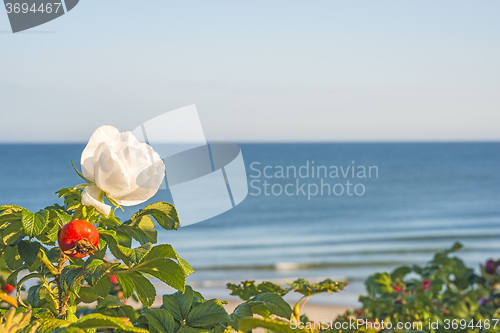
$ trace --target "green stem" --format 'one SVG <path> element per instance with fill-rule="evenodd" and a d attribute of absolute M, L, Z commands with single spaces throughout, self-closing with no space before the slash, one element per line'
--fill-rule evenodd
<path fill-rule="evenodd" d="M 299 300 L 295 305 L 293 311 L 293 316 L 297 321 L 298 323 L 300 320 L 300 313 L 303 308 L 307 302 L 310 296 L 303 296 L 303 297 L 299 299 Z"/>
<path fill-rule="evenodd" d="M 64 267 L 66 265 L 67 257 L 63 252 L 61 252 L 61 256 L 59 259 L 57 269 L 56 282 L 58 290 L 59 311 L 58 316 L 63 318 L 64 320 L 66 316 L 66 310 L 67 304 L 69 300 L 69 294 L 67 295 L 64 294 L 62 286 L 63 286 L 63 281 L 61 281 L 61 274 Z"/>
<path fill-rule="evenodd" d="M 307 296 L 303 296 L 303 297 L 299 299 L 299 300 L 295 305 L 293 311 L 293 315 L 297 322 L 301 321 L 300 320 L 300 311 L 302 307 L 301 308 L 300 304 L 306 297 Z"/>
<path fill-rule="evenodd" d="M 39 251 L 38 256 L 39 258 L 42 262 L 49 270 L 55 277 L 59 272 L 57 268 L 52 264 L 48 258 L 45 253 L 45 251 L 41 250 L 43 251 Z"/>

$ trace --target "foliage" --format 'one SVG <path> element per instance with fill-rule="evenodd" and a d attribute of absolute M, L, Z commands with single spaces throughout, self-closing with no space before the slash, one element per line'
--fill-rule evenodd
<path fill-rule="evenodd" d="M 332 319 L 328 325 L 311 321 L 301 311 L 310 297 L 320 293 L 335 293 L 344 289 L 347 284 L 328 279 L 315 284 L 301 278 L 285 286 L 267 282 L 244 281 L 239 284 L 227 284 L 232 295 L 239 296 L 243 300 L 230 315 L 221 300 L 206 299 L 184 282 L 195 271 L 169 244 L 157 244 L 157 226 L 167 230 L 176 230 L 179 226 L 179 220 L 175 207 L 167 202 L 155 202 L 136 213 L 128 220 L 123 222 L 112 213 L 105 217 L 93 207 L 82 205 L 82 190 L 88 183 L 56 192 L 64 204 L 54 204 L 35 213 L 15 205 L 0 206 L 0 280 L 4 292 L 0 292 L 0 300 L 10 304 L 11 310 L 0 309 L 0 332 L 115 332 L 220 333 L 234 331 L 247 332 L 259 327 L 274 332 L 411 332 L 417 331 L 391 328 L 371 329 L 347 326 L 337 330 L 337 324 L 361 321 L 367 323 L 402 323 L 422 322 L 424 331 L 435 333 L 452 331 L 460 333 L 497 332 L 500 324 L 494 327 L 494 320 L 500 319 L 500 276 L 497 271 L 498 262 L 490 262 L 488 272 L 482 266 L 480 275 L 468 267 L 458 258 L 449 256 L 462 247 L 459 243 L 447 251 L 439 252 L 427 265 L 399 267 L 391 273 L 376 273 L 366 280 L 367 294 L 360 297 L 362 308 Z M 91 222 L 99 231 L 99 243 L 91 256 L 81 259 L 68 257 L 57 245 L 59 230 L 68 223 L 77 219 Z M 162 297 L 162 304 L 158 307 L 152 307 L 159 296 L 150 280 L 153 277 L 178 291 Z M 292 308 L 283 297 L 292 292 L 302 296 Z M 132 297 L 143 305 L 139 310 L 126 303 Z M 15 298 L 7 294 L 17 288 Z M 133 240 L 140 245 L 132 248 Z M 106 257 L 110 252 L 114 259 Z"/>

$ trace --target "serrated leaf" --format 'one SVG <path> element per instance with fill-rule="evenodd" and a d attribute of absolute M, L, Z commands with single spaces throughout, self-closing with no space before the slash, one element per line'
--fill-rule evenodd
<path fill-rule="evenodd" d="M 72 218 L 72 216 L 64 212 L 55 211 L 55 213 L 60 222 L 61 227 L 62 226 L 71 222 Z"/>
<path fill-rule="evenodd" d="M 83 273 L 84 269 L 82 266 L 74 265 L 65 266 L 61 274 L 60 278 L 62 282 L 63 281 L 65 288 L 69 290 L 73 291 L 74 289 L 75 284 L 83 277 Z"/>
<path fill-rule="evenodd" d="M 137 264 L 142 261 L 143 258 L 151 251 L 152 245 L 151 243 L 147 243 L 139 247 L 132 249 L 119 245 L 117 245 L 117 250 L 121 252 L 123 256 L 122 255 L 122 259 L 124 257 L 127 259 L 128 263 L 132 263 Z"/>
<path fill-rule="evenodd" d="M 23 270 L 27 268 L 26 265 L 22 265 L 17 269 L 12 272 L 8 277 L 6 282 L 14 286 L 17 286 L 17 282 L 18 274 Z"/>
<path fill-rule="evenodd" d="M 4 251 L 5 255 L 5 260 L 8 267 L 12 270 L 16 270 L 22 266 L 23 265 L 23 261 L 19 255 L 17 246 L 7 246 Z"/>
<path fill-rule="evenodd" d="M 21 220 L 12 220 L 9 225 L 2 230 L 2 243 L 5 245 L 11 245 L 13 244 L 24 234 L 23 227 Z"/>
<path fill-rule="evenodd" d="M 40 243 L 35 241 L 31 242 L 23 240 L 24 241 L 19 242 L 18 247 L 18 252 L 22 260 L 29 266 L 33 264 L 37 258 L 38 252 L 40 251 L 41 245 Z"/>
<path fill-rule="evenodd" d="M 70 321 L 59 319 L 48 317 L 44 317 L 46 318 L 41 318 L 36 321 L 37 322 L 32 322 L 31 326 L 35 324 L 36 323 L 40 323 L 40 325 L 35 332 L 40 333 L 49 333 L 53 332 L 58 328 L 69 326 L 71 323 Z"/>
<path fill-rule="evenodd" d="M 173 294 L 163 296 L 163 307 L 171 313 L 175 320 L 181 322 L 186 319 L 188 314 L 191 309 L 193 303 L 194 297 L 193 289 L 189 286 L 185 286 L 185 292 L 178 291 Z"/>
<path fill-rule="evenodd" d="M 64 328 L 59 328 L 52 332 L 53 333 L 88 333 L 84 330 L 76 327 L 62 327 Z"/>
<path fill-rule="evenodd" d="M 37 307 L 40 300 L 40 292 L 41 290 L 44 286 L 41 284 L 37 285 L 35 285 L 29 288 L 28 293 L 27 300 L 31 305 L 33 307 Z"/>
<path fill-rule="evenodd" d="M 140 271 L 151 275 L 159 279 L 165 283 L 178 290 L 184 291 L 185 285 L 185 279 L 186 279 L 184 271 L 181 266 L 172 260 L 167 258 L 158 258 L 160 259 L 150 261 L 137 267 L 140 267 Z"/>
<path fill-rule="evenodd" d="M 344 289 L 346 284 L 344 282 L 340 282 L 334 281 L 330 279 L 327 279 L 318 283 L 311 283 L 306 280 L 302 279 L 298 279 L 289 285 L 291 289 L 305 296 L 309 296 L 317 294 L 326 292 L 331 293 L 337 292 Z"/>
<path fill-rule="evenodd" d="M 193 308 L 187 317 L 186 321 L 187 325 L 194 327 L 202 327 L 212 325 L 218 323 L 227 323 L 231 321 L 231 319 L 224 308 L 222 304 L 216 300 L 209 300 Z"/>
<path fill-rule="evenodd" d="M 114 317 L 108 316 L 101 314 L 90 314 L 85 316 L 80 319 L 75 323 L 70 326 L 77 327 L 83 329 L 107 329 L 105 328 L 114 329 L 112 328 L 124 330 L 126 332 L 149 333 L 147 330 L 135 327 L 132 324 L 128 318 Z"/>
<path fill-rule="evenodd" d="M 133 225 L 140 224 L 142 219 L 149 215 L 153 217 L 158 223 L 162 227 L 167 230 L 176 230 L 179 225 L 179 220 L 177 212 L 174 206 L 168 203 L 164 202 L 158 202 L 147 206 L 142 210 L 133 215 L 131 220 Z"/>
<path fill-rule="evenodd" d="M 37 213 L 33 213 L 28 211 L 22 211 L 22 223 L 24 231 L 29 237 L 34 237 L 40 234 L 45 228 L 48 221 L 49 212 L 45 210 L 42 210 Z"/>
<path fill-rule="evenodd" d="M 107 295 L 105 298 L 101 299 L 98 300 L 98 304 L 97 307 L 98 309 L 105 308 L 113 308 L 122 307 L 124 304 L 115 296 L 111 295 Z"/>
<path fill-rule="evenodd" d="M 95 259 L 88 263 L 84 267 L 84 276 L 86 281 L 92 286 L 94 285 L 105 275 L 113 268 L 119 265 L 119 263 L 108 263 L 99 259 Z"/>
<path fill-rule="evenodd" d="M 51 219 L 48 223 L 46 227 L 43 232 L 39 235 L 36 237 L 44 244 L 51 245 L 55 244 L 58 238 L 58 233 L 60 229 L 60 225 L 56 219 Z"/>
<path fill-rule="evenodd" d="M 79 300 L 79 301 L 87 304 L 92 303 L 98 300 L 98 299 L 102 297 L 94 293 L 92 287 L 88 286 L 81 286 L 81 287 L 78 292 Z"/>
<path fill-rule="evenodd" d="M 137 295 L 144 306 L 148 307 L 152 305 L 154 301 L 156 296 L 156 292 L 155 288 L 148 279 L 141 274 L 136 272 L 131 273 L 126 275 L 131 279 L 134 284 Z"/>
<path fill-rule="evenodd" d="M 155 260 L 159 258 L 165 258 L 176 259 L 184 270 L 186 277 L 194 272 L 190 265 L 184 260 L 178 256 L 178 255 L 171 245 L 167 244 L 162 244 L 154 247 L 151 250 L 143 259 L 140 264 L 145 263 L 151 260 Z"/>
<path fill-rule="evenodd" d="M 253 317 L 253 313 L 251 308 L 247 303 L 243 303 L 239 305 L 238 306 L 230 316 L 231 320 L 230 324 L 233 328 L 237 330 L 239 329 L 239 325 L 238 324 L 240 319 L 247 317 Z"/>
<path fill-rule="evenodd" d="M 85 303 L 91 303 L 101 298 L 105 298 L 109 293 L 111 288 L 111 284 L 110 279 L 106 278 L 102 278 L 93 286 L 84 286 L 82 285 L 78 291 L 78 295 L 81 301 Z"/>
<path fill-rule="evenodd" d="M 115 275 L 118 280 L 118 281 L 122 288 L 124 295 L 125 298 L 127 299 L 131 297 L 135 289 L 135 285 L 132 279 L 127 276 L 128 275 L 122 274 L 117 274 Z"/>
<path fill-rule="evenodd" d="M 195 272 L 187 261 L 181 258 L 178 258 L 178 261 L 181 266 L 183 269 L 186 277 L 187 277 Z"/>
<path fill-rule="evenodd" d="M 257 328 L 263 328 L 274 332 L 287 333 L 308 333 L 308 330 L 299 327 L 295 328 L 294 326 L 292 329 L 291 323 L 272 319 L 258 318 L 242 318 L 239 323 L 239 330 L 243 332 L 249 332 Z"/>
<path fill-rule="evenodd" d="M 262 305 L 272 313 L 283 318 L 290 319 L 292 312 L 290 305 L 278 294 L 271 292 L 265 293 L 254 297 L 247 302 L 252 308 L 256 305 Z"/>
<path fill-rule="evenodd" d="M 1 207 L 5 208 L 0 215 L 0 229 L 1 229 L 5 228 L 8 224 L 14 221 L 21 221 L 22 217 L 22 213 L 25 209 L 21 207 L 12 205 L 6 205 L 8 206 L 3 206 Z"/>
<path fill-rule="evenodd" d="M 149 325 L 155 328 L 158 332 L 163 333 L 174 333 L 174 319 L 170 313 L 166 310 L 156 309 L 151 309 L 146 311 L 144 315 L 147 320 Z"/>

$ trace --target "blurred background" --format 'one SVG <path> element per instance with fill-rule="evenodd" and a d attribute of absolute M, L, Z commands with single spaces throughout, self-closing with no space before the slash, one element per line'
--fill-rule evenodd
<path fill-rule="evenodd" d="M 240 142 L 249 177 L 255 175 L 249 165 L 257 161 L 262 166 L 303 166 L 307 161 L 326 166 L 377 165 L 378 177 L 350 180 L 364 185 L 367 191 L 361 196 L 324 196 L 250 195 L 241 205 L 215 218 L 172 232 L 160 232 L 160 241 L 170 243 L 198 271 L 188 281 L 209 296 L 221 295 L 227 281 L 270 279 L 278 283 L 299 277 L 348 279 L 351 283 L 346 292 L 318 299 L 323 302 L 355 304 L 365 277 L 379 270 L 389 270 L 400 263 L 428 261 L 434 251 L 449 247 L 458 239 L 467 247 L 459 254 L 472 266 L 499 254 L 500 218 L 500 62 L 500 23 L 497 17 L 500 5 L 497 1 L 482 1 L 480 5 L 467 1 L 380 1 L 376 2 L 286 1 L 234 3 L 228 1 L 136 2 L 86 0 L 63 17 L 26 32 L 12 34 L 6 13 L 0 11 L 0 204 L 15 203 L 35 211 L 56 201 L 55 190 L 80 183 L 69 162 L 78 160 L 87 140 L 96 128 L 106 123 L 127 131 L 160 114 L 187 105 L 196 103 L 207 140 Z M 172 200 L 168 190 L 161 190 L 153 200 Z M 272 178 L 269 183 L 285 185 L 296 180 Z M 121 217 L 126 217 L 141 207 L 131 207 Z M 345 179 L 329 179 L 330 183 L 345 183 Z"/>

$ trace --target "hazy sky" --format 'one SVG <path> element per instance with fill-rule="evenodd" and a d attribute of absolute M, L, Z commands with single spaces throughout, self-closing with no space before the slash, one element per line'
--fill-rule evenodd
<path fill-rule="evenodd" d="M 254 141 L 270 140 L 289 141 L 474 140 L 500 140 L 500 0 L 464 1 L 452 0 L 288 1 L 160 1 L 82 0 L 78 6 L 63 17 L 24 33 L 12 34 L 5 11 L 0 10 L 0 141 L 86 141 L 97 126 L 109 124 L 126 131 L 157 115 L 185 105 L 196 104 L 209 140 Z"/>

